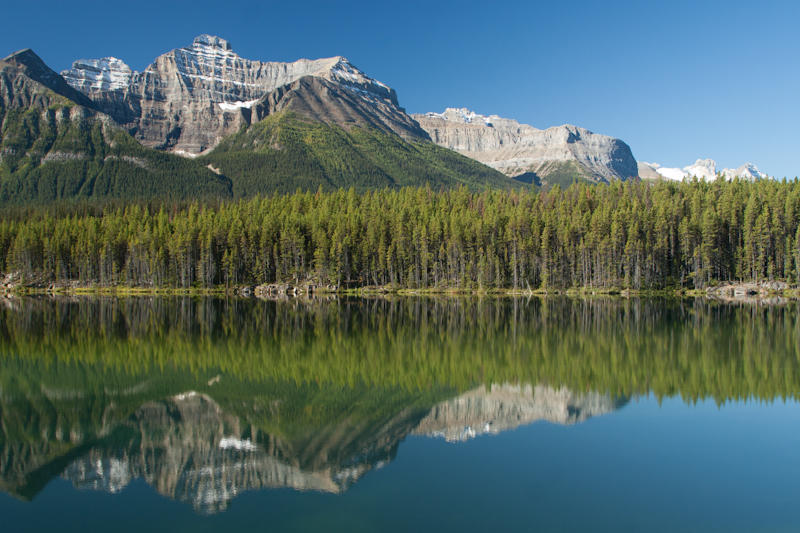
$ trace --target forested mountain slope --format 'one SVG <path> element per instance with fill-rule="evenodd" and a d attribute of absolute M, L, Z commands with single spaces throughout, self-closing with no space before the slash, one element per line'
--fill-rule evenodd
<path fill-rule="evenodd" d="M 287 110 L 276 112 L 239 133 L 226 138 L 209 154 L 198 159 L 228 177 L 232 181 L 234 197 L 242 197 L 261 193 L 324 189 L 329 190 L 352 187 L 359 191 L 388 187 L 429 185 L 436 188 L 463 185 L 477 191 L 488 187 L 504 189 L 519 185 L 498 172 L 461 155 L 426 141 L 409 142 L 394 134 L 376 129 L 368 124 L 355 124 L 347 128 L 309 116 L 308 112 L 295 112 L 290 105 Z M 308 94 L 304 89 L 288 93 L 297 97 L 297 92 Z"/>

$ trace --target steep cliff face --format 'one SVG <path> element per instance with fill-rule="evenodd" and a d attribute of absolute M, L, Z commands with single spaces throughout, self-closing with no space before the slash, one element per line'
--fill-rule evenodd
<path fill-rule="evenodd" d="M 512 177 L 533 173 L 539 179 L 558 182 L 569 181 L 573 177 L 594 181 L 606 182 L 616 179 L 627 179 L 638 175 L 637 163 L 628 145 L 618 139 L 594 133 L 576 126 L 566 125 L 541 130 L 517 121 L 496 116 L 483 116 L 465 109 L 449 109 L 442 113 L 415 114 L 414 117 L 435 143 L 473 158 Z"/>
<path fill-rule="evenodd" d="M 580 423 L 592 417 L 612 412 L 625 402 L 597 393 L 576 394 L 564 387 L 557 389 L 545 386 L 497 384 L 487 388 L 482 386 L 455 398 L 441 403 L 434 407 L 415 430 L 416 434 L 443 438 L 451 442 L 467 440 L 483 434 L 495 434 L 538 421 L 544 421 L 565 425 Z"/>
<path fill-rule="evenodd" d="M 198 154 L 216 146 L 221 138 L 237 131 L 252 120 L 251 108 L 273 91 L 308 76 L 319 78 L 346 92 L 349 100 L 361 101 L 362 115 L 365 102 L 377 110 L 372 121 L 407 138 L 424 138 L 426 134 L 399 108 L 395 91 L 384 84 L 370 78 L 341 56 L 314 60 L 303 59 L 290 63 L 253 61 L 238 56 L 227 41 L 215 36 L 201 35 L 189 46 L 173 50 L 159 57 L 141 73 L 133 71 L 119 59 L 77 60 L 71 69 L 62 73 L 69 84 L 89 96 L 100 108 L 130 129 L 144 145 L 191 155 Z M 269 102 L 280 99 L 294 88 L 288 88 Z M 271 108 L 268 102 L 261 106 L 261 116 Z M 307 101 L 309 112 L 315 108 Z"/>

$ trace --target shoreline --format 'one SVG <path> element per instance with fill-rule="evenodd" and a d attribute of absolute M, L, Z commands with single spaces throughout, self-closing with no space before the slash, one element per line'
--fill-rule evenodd
<path fill-rule="evenodd" d="M 61 286 L 39 287 L 19 285 L 0 287 L 0 296 L 50 295 L 55 296 L 111 296 L 115 297 L 138 296 L 188 296 L 192 297 L 219 296 L 253 297 L 267 299 L 283 299 L 337 296 L 364 297 L 387 296 L 447 296 L 540 297 L 555 296 L 580 297 L 611 296 L 625 298 L 656 297 L 675 298 L 688 298 L 707 297 L 721 300 L 738 301 L 761 300 L 772 298 L 800 299 L 800 288 L 789 286 L 782 282 L 777 288 L 775 282 L 726 284 L 704 289 L 649 289 L 593 288 L 587 287 L 563 289 L 500 289 L 431 288 L 413 289 L 387 286 L 383 287 L 370 286 L 344 289 L 316 288 L 306 291 L 302 286 L 280 291 L 265 291 L 249 285 L 232 287 L 206 288 L 133 287 L 125 286 Z"/>

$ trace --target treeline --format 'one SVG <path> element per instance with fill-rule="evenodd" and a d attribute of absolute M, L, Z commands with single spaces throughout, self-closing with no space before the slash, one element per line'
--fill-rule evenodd
<path fill-rule="evenodd" d="M 269 196 L 211 206 L 196 203 L 174 208 L 133 206 L 107 208 L 100 214 L 51 215 L 48 211 L 34 212 L 24 219 L 8 216 L 0 222 L 0 271 L 18 273 L 28 279 L 164 287 L 213 287 L 276 282 L 313 282 L 344 286 L 390 285 L 407 288 L 522 289 L 583 287 L 648 289 L 699 288 L 727 280 L 785 280 L 794 284 L 800 275 L 800 181 L 720 181 L 710 182 L 617 182 L 607 186 L 574 185 L 565 190 L 469 192 L 466 188 L 436 192 L 428 188 L 387 189 L 358 195 L 354 190 Z"/>

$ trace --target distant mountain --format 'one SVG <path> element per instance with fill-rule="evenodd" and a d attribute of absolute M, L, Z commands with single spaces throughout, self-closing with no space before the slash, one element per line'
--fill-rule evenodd
<path fill-rule="evenodd" d="M 695 177 L 705 180 L 714 180 L 718 174 L 728 179 L 737 177 L 749 180 L 754 180 L 768 178 L 769 176 L 761 171 L 753 164 L 748 162 L 735 169 L 726 168 L 721 170 L 717 169 L 715 160 L 710 159 L 697 159 L 694 164 L 681 168 L 673 168 L 663 167 L 656 163 L 638 162 L 639 176 L 643 179 L 666 179 L 680 181 L 686 178 Z"/>
<path fill-rule="evenodd" d="M 466 109 L 447 108 L 443 113 L 414 114 L 414 117 L 435 143 L 458 152 L 490 166 L 511 177 L 530 182 L 567 185 L 576 180 L 595 182 L 607 182 L 617 179 L 624 180 L 638 175 L 636 161 L 628 145 L 618 139 L 593 133 L 577 126 L 565 125 L 541 130 L 534 127 L 494 115 L 488 116 L 480 115 Z"/>
<path fill-rule="evenodd" d="M 105 197 L 128 198 L 158 196 L 164 198 L 176 197 L 230 196 L 230 182 L 197 164 L 189 164 L 179 157 L 154 151 L 142 146 L 108 116 L 97 110 L 91 100 L 67 84 L 63 78 L 53 71 L 31 50 L 22 50 L 0 61 L 0 204 L 43 202 L 66 198 L 92 198 Z"/>
<path fill-rule="evenodd" d="M 493 169 L 432 143 L 427 133 L 399 106 L 395 90 L 369 77 L 341 56 L 314 60 L 303 59 L 289 63 L 253 61 L 239 57 L 224 38 L 201 34 L 189 46 L 173 50 L 159 57 L 140 74 L 115 57 L 77 60 L 63 75 L 69 86 L 85 95 L 96 108 L 108 114 L 146 146 L 198 159 L 197 163 L 231 182 L 233 196 L 303 189 L 354 187 L 359 190 L 375 188 L 427 184 L 438 187 L 465 185 L 473 189 L 514 187 L 516 183 Z"/>

